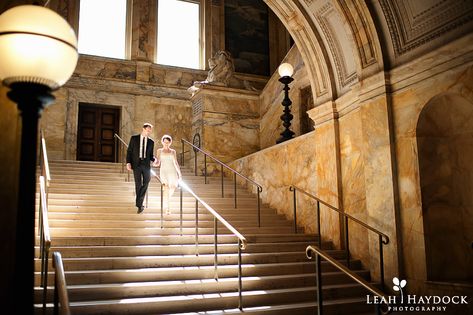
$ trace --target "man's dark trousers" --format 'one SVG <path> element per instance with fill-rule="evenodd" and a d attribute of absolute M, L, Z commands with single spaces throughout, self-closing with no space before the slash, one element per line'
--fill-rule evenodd
<path fill-rule="evenodd" d="M 140 208 L 143 204 L 144 198 L 149 184 L 150 178 L 150 168 L 149 161 L 145 160 L 141 160 L 138 165 L 136 165 L 133 169 L 134 178 L 135 182 L 136 196 L 136 206 Z"/>

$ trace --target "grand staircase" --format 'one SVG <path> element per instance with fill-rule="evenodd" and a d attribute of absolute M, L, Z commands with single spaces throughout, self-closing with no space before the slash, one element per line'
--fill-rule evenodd
<path fill-rule="evenodd" d="M 52 161 L 50 165 L 52 179 L 49 191 L 49 222 L 52 241 L 51 252 L 58 251 L 62 254 L 72 314 L 221 314 L 242 313 L 238 308 L 238 292 L 237 238 L 221 225 L 218 225 L 218 264 L 216 281 L 214 265 L 214 219 L 204 207 L 199 206 L 199 243 L 197 256 L 195 244 L 195 199 L 187 192 L 183 192 L 183 222 L 181 231 L 179 208 L 179 191 L 176 191 L 171 202 L 172 214 L 164 216 L 164 227 L 161 229 L 160 202 L 160 184 L 153 178 L 149 190 L 149 207 L 141 214 L 137 214 L 134 205 L 134 183 L 126 181 L 127 175 L 120 172 L 122 165 L 110 163 L 64 161 Z M 234 209 L 232 181 L 225 181 L 225 198 L 221 197 L 220 178 L 209 178 L 205 185 L 202 176 L 194 176 L 190 169 L 183 168 L 184 181 L 203 199 L 250 241 L 242 254 L 243 312 L 249 314 L 316 314 L 315 264 L 305 257 L 305 246 L 316 243 L 317 235 L 295 233 L 291 222 L 263 204 L 261 210 L 261 228 L 257 227 L 256 197 L 241 188 L 237 188 L 238 208 Z M 372 306 L 366 305 L 366 291 L 328 263 L 322 262 L 323 278 L 324 312 L 330 314 L 356 314 L 373 312 Z M 42 289 L 40 285 L 40 271 L 39 246 L 36 247 L 35 304 L 37 314 L 42 314 Z M 52 314 L 53 286 L 53 270 L 50 266 L 48 280 L 47 313 Z M 369 279 L 369 272 L 361 268 L 360 261 L 352 260 L 351 267 L 361 276 Z M 344 251 L 330 250 L 331 244 L 327 242 L 323 245 L 333 257 L 344 259 Z"/>

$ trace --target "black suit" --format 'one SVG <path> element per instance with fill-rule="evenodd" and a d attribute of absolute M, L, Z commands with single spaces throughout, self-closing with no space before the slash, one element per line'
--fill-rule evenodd
<path fill-rule="evenodd" d="M 154 149 L 154 141 L 148 137 L 147 142 L 145 155 L 145 159 L 140 159 L 140 134 L 131 137 L 127 151 L 127 163 L 130 163 L 133 170 L 135 183 L 136 195 L 136 206 L 140 208 L 143 204 L 143 202 L 148 186 L 150 179 L 150 162 L 155 160 L 153 155 Z"/>

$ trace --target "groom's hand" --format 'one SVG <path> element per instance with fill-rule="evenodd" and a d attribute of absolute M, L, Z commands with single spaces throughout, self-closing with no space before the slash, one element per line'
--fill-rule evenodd
<path fill-rule="evenodd" d="M 132 170 L 131 163 L 127 163 L 126 166 L 127 170 L 130 171 Z"/>

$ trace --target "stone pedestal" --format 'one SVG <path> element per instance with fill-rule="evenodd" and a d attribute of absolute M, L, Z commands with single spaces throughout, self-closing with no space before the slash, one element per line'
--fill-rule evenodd
<path fill-rule="evenodd" d="M 212 85 L 203 83 L 191 98 L 192 106 L 192 138 L 198 133 L 200 136 L 202 149 L 208 152 L 221 161 L 226 163 L 250 154 L 259 150 L 259 99 L 258 92 Z M 207 174 L 213 174 L 220 171 L 220 167 L 208 159 L 208 163 Z M 204 160 L 202 154 L 198 154 L 198 173 L 202 175 L 204 167 Z M 193 153 L 186 153 L 186 163 L 190 158 L 194 166 L 193 157 Z M 191 148 L 186 145 L 186 151 Z"/>

